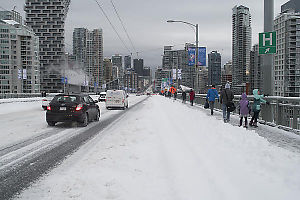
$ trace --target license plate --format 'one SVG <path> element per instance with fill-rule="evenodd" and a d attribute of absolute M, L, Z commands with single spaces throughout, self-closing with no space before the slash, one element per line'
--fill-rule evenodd
<path fill-rule="evenodd" d="M 116 104 L 117 103 L 121 102 L 119 100 L 115 100 Z"/>
<path fill-rule="evenodd" d="M 61 112 L 62 111 L 66 111 L 66 107 L 60 107 Z"/>

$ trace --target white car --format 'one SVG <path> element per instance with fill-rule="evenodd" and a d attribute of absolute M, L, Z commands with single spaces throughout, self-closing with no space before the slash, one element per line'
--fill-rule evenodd
<path fill-rule="evenodd" d="M 42 107 L 45 111 L 47 108 L 47 107 L 51 101 L 53 99 L 51 98 L 43 98 L 42 101 Z"/>
<path fill-rule="evenodd" d="M 99 102 L 107 100 L 106 99 L 106 92 L 101 92 L 99 97 L 98 100 Z"/>
<path fill-rule="evenodd" d="M 106 102 L 106 107 L 107 109 L 114 108 L 119 108 L 123 109 L 128 108 L 128 96 L 125 91 L 121 90 L 108 90 L 106 93 L 106 99 L 105 104 Z"/>

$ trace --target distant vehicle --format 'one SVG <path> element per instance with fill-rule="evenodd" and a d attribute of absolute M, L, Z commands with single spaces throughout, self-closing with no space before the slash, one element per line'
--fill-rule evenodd
<path fill-rule="evenodd" d="M 86 126 L 91 120 L 99 121 L 100 115 L 100 109 L 98 105 L 97 106 L 98 100 L 94 101 L 89 95 L 82 94 L 74 95 L 70 95 L 60 94 L 56 95 L 47 107 L 46 120 L 49 126 L 54 126 L 58 122 L 67 122 L 74 121 L 78 122 L 82 124 L 82 126 Z"/>
<path fill-rule="evenodd" d="M 101 92 L 99 97 L 98 100 L 99 102 L 107 100 L 106 99 L 106 92 Z"/>
<path fill-rule="evenodd" d="M 108 90 L 106 93 L 106 107 L 107 109 L 114 108 L 119 108 L 123 109 L 128 108 L 128 95 L 124 92 L 126 91 L 120 90 Z"/>
<path fill-rule="evenodd" d="M 147 92 L 147 95 L 150 96 L 152 94 L 149 92 Z"/>
<path fill-rule="evenodd" d="M 136 93 L 136 96 L 141 96 L 143 94 L 140 93 Z"/>
<path fill-rule="evenodd" d="M 47 107 L 51 101 L 52 98 L 43 98 L 42 101 L 42 107 L 45 111 L 47 108 Z"/>

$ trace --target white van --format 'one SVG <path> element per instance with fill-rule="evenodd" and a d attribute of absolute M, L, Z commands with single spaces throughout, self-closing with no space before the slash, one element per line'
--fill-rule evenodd
<path fill-rule="evenodd" d="M 106 99 L 105 104 L 106 102 L 106 107 L 107 109 L 114 108 L 121 108 L 123 109 L 128 108 L 128 96 L 125 91 L 121 90 L 107 90 L 106 95 Z"/>

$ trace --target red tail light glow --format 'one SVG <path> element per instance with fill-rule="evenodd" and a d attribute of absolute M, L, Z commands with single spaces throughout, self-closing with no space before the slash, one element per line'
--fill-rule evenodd
<path fill-rule="evenodd" d="M 51 107 L 49 106 L 47 106 L 47 110 L 51 111 Z"/>
<path fill-rule="evenodd" d="M 75 110 L 78 111 L 82 110 L 83 106 L 84 105 L 81 104 L 77 105 L 77 106 Z"/>

